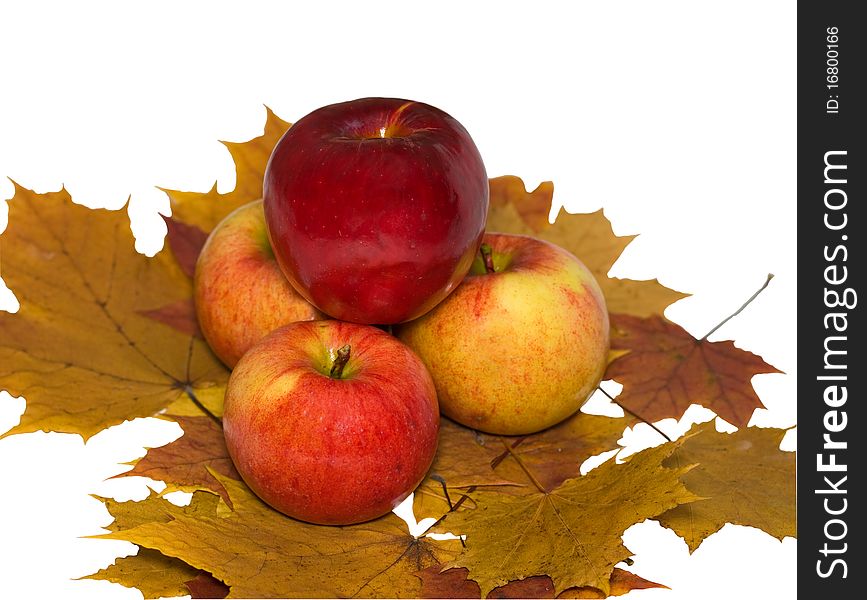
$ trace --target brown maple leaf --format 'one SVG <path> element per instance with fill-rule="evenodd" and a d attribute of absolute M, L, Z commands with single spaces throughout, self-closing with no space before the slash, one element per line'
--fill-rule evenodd
<path fill-rule="evenodd" d="M 167 240 L 171 250 L 183 272 L 190 278 L 194 277 L 196 264 L 199 255 L 207 239 L 208 233 L 204 231 L 195 225 L 188 224 L 174 217 L 164 217 L 167 227 Z"/>
<path fill-rule="evenodd" d="M 609 364 L 605 377 L 623 384 L 623 389 L 616 401 L 645 420 L 652 422 L 667 418 L 679 419 L 691 404 L 698 404 L 713 411 L 726 421 L 738 427 L 746 427 L 755 409 L 764 407 L 750 383 L 753 375 L 781 372 L 756 355 L 738 348 L 730 341 L 710 342 L 705 339 L 697 340 L 681 327 L 657 315 L 645 318 L 628 315 L 611 315 L 611 348 L 629 351 Z"/>
<path fill-rule="evenodd" d="M 184 586 L 188 589 L 192 599 L 221 599 L 226 597 L 229 593 L 229 587 L 215 578 L 207 572 L 201 571 L 191 580 L 184 582 Z"/>
<path fill-rule="evenodd" d="M 676 507 L 659 516 L 657 520 L 683 538 L 692 553 L 708 537 L 729 523 L 759 528 L 779 539 L 796 535 L 795 453 L 780 450 L 779 446 L 786 431 L 782 429 L 748 427 L 731 434 L 717 432 L 711 423 L 695 426 L 686 436 L 684 443 L 664 464 L 672 467 L 682 464 L 697 464 L 694 468 L 683 476 L 683 483 L 692 491 L 706 499 L 690 504 Z"/>
<path fill-rule="evenodd" d="M 228 455 L 221 426 L 210 417 L 200 416 L 174 416 L 170 417 L 177 422 L 185 432 L 181 437 L 167 445 L 149 450 L 147 454 L 136 462 L 133 469 L 117 477 L 141 476 L 166 482 L 170 491 L 210 490 L 221 495 L 225 502 L 232 504 L 225 489 L 213 475 L 215 473 L 237 480 L 241 479 Z"/>
<path fill-rule="evenodd" d="M 465 568 L 454 568 L 443 570 L 441 565 L 434 565 L 415 574 L 422 580 L 421 598 L 480 598 L 480 588 L 477 582 L 467 578 L 469 571 Z M 605 598 L 609 596 L 620 596 L 636 589 L 667 588 L 663 585 L 650 581 L 623 569 L 615 568 L 609 581 L 609 595 L 595 588 L 588 587 L 567 589 L 559 594 L 558 598 Z M 490 599 L 499 598 L 554 598 L 554 584 L 549 576 L 533 576 L 495 588 L 486 597 Z"/>
<path fill-rule="evenodd" d="M 621 448 L 617 443 L 626 427 L 632 423 L 631 419 L 605 417 L 578 412 L 564 422 L 535 434 L 518 437 L 504 437 L 482 433 L 457 424 L 446 418 L 442 419 L 437 453 L 428 476 L 416 491 L 415 508 L 417 518 L 440 516 L 450 508 L 450 501 L 456 501 L 462 491 L 471 488 L 496 486 L 501 492 L 515 494 L 532 493 L 534 489 L 525 472 L 529 468 L 540 483 L 548 489 L 553 489 L 569 478 L 578 476 L 580 465 L 587 459 L 603 452 Z M 450 489 L 456 498 L 445 498 Z"/>

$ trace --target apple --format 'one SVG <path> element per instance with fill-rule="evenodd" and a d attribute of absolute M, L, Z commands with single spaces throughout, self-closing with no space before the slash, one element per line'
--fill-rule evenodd
<path fill-rule="evenodd" d="M 321 318 L 321 314 L 294 290 L 282 274 L 276 262 L 267 237 L 262 200 L 258 200 L 238 208 L 222 220 L 208 237 L 197 260 L 194 278 L 194 302 L 201 331 L 215 354 L 231 369 L 252 345 L 274 329 L 291 322 Z"/>
<path fill-rule="evenodd" d="M 479 152 L 465 128 L 445 112 L 423 103 L 391 98 L 366 98 L 322 107 L 300 119 L 282 137 L 272 152 L 264 176 L 265 213 L 271 243 L 284 274 L 303 297 L 327 314 L 340 320 L 371 324 L 392 324 L 413 319 L 430 310 L 451 292 L 465 276 L 479 247 L 486 220 L 489 196 L 488 178 Z"/>
<path fill-rule="evenodd" d="M 577 411 L 597 386 L 605 369 L 609 347 L 609 321 L 604 297 L 592 274 L 573 254 L 551 243 L 525 236 L 490 233 L 485 235 L 482 251 L 465 280 L 454 293 L 422 318 L 399 326 L 394 333 L 419 355 L 432 375 L 443 414 L 471 428 L 502 435 L 530 434 L 554 425 Z"/>
<path fill-rule="evenodd" d="M 227 386 L 222 423 L 227 447 L 235 466 L 249 487 L 270 506 L 294 518 L 317 524 L 340 525 L 363 522 L 388 513 L 414 491 L 432 463 L 437 446 L 439 411 L 434 385 L 421 360 L 404 344 L 378 327 L 331 320 L 293 323 L 273 331 L 244 355 L 232 373 Z"/>

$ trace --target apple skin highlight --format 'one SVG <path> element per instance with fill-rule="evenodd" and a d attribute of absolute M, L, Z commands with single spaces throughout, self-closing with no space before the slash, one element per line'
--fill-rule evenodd
<path fill-rule="evenodd" d="M 423 318 L 400 325 L 394 333 L 419 355 L 434 379 L 443 414 L 468 427 L 496 434 L 514 435 L 534 433 L 562 421 L 580 409 L 601 380 L 607 361 L 609 346 L 609 320 L 603 294 L 589 270 L 569 252 L 550 243 L 525 236 L 489 233 L 483 242 L 492 248 L 495 273 L 487 273 L 480 256 L 462 285 L 450 296 Z"/>
<path fill-rule="evenodd" d="M 434 458 L 438 440 L 439 410 L 433 381 L 418 357 L 399 340 L 374 327 L 336 321 L 316 321 L 291 324 L 272 332 L 241 359 L 229 379 L 222 423 L 229 454 L 244 480 L 257 495 L 274 508 L 294 518 L 317 524 L 342 525 L 367 521 L 388 513 L 409 495 L 423 479 Z M 350 357 L 339 379 L 328 376 L 338 349 L 350 344 Z"/>
<path fill-rule="evenodd" d="M 295 291 L 285 278 L 276 262 L 267 237 L 262 201 L 258 200 L 240 207 L 224 218 L 210 234 L 198 257 L 194 279 L 194 300 L 200 328 L 210 347 L 223 363 L 232 368 L 250 347 L 277 327 L 297 321 L 320 319 L 323 315 Z"/>
<path fill-rule="evenodd" d="M 284 134 L 271 155 L 264 177 L 264 202 L 270 237 L 279 265 L 298 292 L 327 315 L 346 321 L 373 324 L 394 324 L 419 317 L 444 299 L 466 275 L 481 241 L 487 215 L 489 195 L 487 175 L 479 152 L 465 128 L 451 116 L 427 104 L 392 98 L 367 98 L 322 107 L 299 120 Z"/>

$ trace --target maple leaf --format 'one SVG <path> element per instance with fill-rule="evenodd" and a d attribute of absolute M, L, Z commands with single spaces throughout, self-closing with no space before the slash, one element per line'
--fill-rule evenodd
<path fill-rule="evenodd" d="M 120 558 L 107 568 L 86 577 L 87 579 L 104 580 L 120 584 L 126 587 L 135 587 L 147 598 L 175 597 L 191 594 L 193 598 L 223 598 L 228 590 L 210 575 L 175 558 L 167 557 L 156 551 L 141 547 L 136 555 Z"/>
<path fill-rule="evenodd" d="M 452 568 L 443 571 L 439 564 L 423 570 L 416 574 L 422 581 L 421 598 L 480 598 L 480 588 L 477 582 L 467 578 L 469 571 L 465 568 Z M 603 598 L 623 595 L 635 589 L 666 588 L 666 586 L 650 581 L 623 569 L 615 568 L 610 578 L 608 595 L 598 589 L 589 587 L 566 589 L 556 597 L 563 598 Z M 533 576 L 495 588 L 488 593 L 487 598 L 554 598 L 554 584 L 548 576 Z"/>
<path fill-rule="evenodd" d="M 263 134 L 244 143 L 223 142 L 232 156 L 236 170 L 236 184 L 232 191 L 224 194 L 217 191 L 216 183 L 210 191 L 203 193 L 164 189 L 170 199 L 173 219 L 181 224 L 181 238 L 189 238 L 192 227 L 201 232 L 209 232 L 226 216 L 238 207 L 262 197 L 264 171 L 273 148 L 290 126 L 288 122 L 281 120 L 266 106 L 266 120 Z M 193 247 L 200 240 L 199 249 L 204 240 L 198 235 L 192 242 Z M 190 254 L 183 250 L 178 250 L 173 244 L 173 250 L 183 256 Z M 184 264 L 189 264 L 188 259 Z"/>
<path fill-rule="evenodd" d="M 224 194 L 217 192 L 216 184 L 206 193 L 182 191 L 162 188 L 169 197 L 173 216 L 164 218 L 167 226 L 167 243 L 180 268 L 190 279 L 194 278 L 196 262 L 209 234 L 217 224 L 237 208 L 261 198 L 264 172 L 273 147 L 290 126 L 266 107 L 266 121 L 262 135 L 243 143 L 223 142 L 229 150 L 235 164 L 236 174 L 236 185 L 232 191 Z M 193 302 L 189 299 L 160 307 L 147 312 L 146 315 L 183 333 L 201 336 Z"/>
<path fill-rule="evenodd" d="M 237 480 L 241 479 L 228 454 L 221 426 L 209 417 L 199 416 L 171 416 L 185 430 L 181 437 L 167 445 L 149 450 L 147 454 L 136 462 L 133 469 L 119 475 L 118 477 L 141 476 L 166 482 L 170 491 L 210 490 L 221 495 L 226 502 L 230 504 L 230 500 L 224 488 L 214 476 L 213 472 Z"/>
<path fill-rule="evenodd" d="M 203 338 L 195 311 L 194 303 L 192 299 L 184 299 L 155 309 L 139 311 L 142 315 L 169 326 L 186 335 Z"/>
<path fill-rule="evenodd" d="M 548 491 L 535 480 L 536 494 L 510 495 L 484 490 L 467 492 L 476 508 L 463 508 L 447 514 L 436 530 L 466 535 L 466 550 L 446 567 L 467 567 L 471 578 L 478 582 L 483 595 L 511 581 L 542 575 L 551 577 L 556 593 L 574 587 L 591 587 L 610 594 L 610 578 L 616 564 L 628 558 L 630 553 L 621 540 L 622 533 L 631 525 L 698 498 L 684 487 L 680 479 L 691 467 L 667 468 L 662 465 L 680 443 L 674 442 L 638 453 L 621 465 L 610 460 L 582 477 L 567 480 L 554 490 Z"/>
<path fill-rule="evenodd" d="M 620 448 L 617 443 L 626 427 L 633 423 L 630 419 L 599 416 L 579 412 L 559 424 L 535 434 L 518 437 L 504 437 L 482 433 L 462 426 L 446 418 L 442 418 L 438 450 L 430 472 L 445 481 L 449 488 L 461 488 L 498 485 L 503 486 L 526 487 L 526 476 L 517 460 L 533 470 L 536 477 L 545 488 L 552 489 L 567 479 L 578 475 L 580 465 L 587 459 L 606 451 Z M 506 460 L 511 455 L 516 455 L 518 459 Z"/>
<path fill-rule="evenodd" d="M 669 466 L 688 463 L 697 463 L 696 467 L 683 476 L 683 481 L 689 490 L 707 499 L 676 507 L 656 518 L 662 525 L 671 529 L 685 540 L 691 552 L 695 551 L 705 538 L 719 530 L 727 523 L 756 527 L 781 540 L 785 537 L 796 535 L 795 453 L 780 450 L 779 446 L 786 431 L 781 429 L 749 427 L 730 434 L 716 432 L 711 422 L 693 428 L 686 436 L 684 443 L 665 463 Z"/>
<path fill-rule="evenodd" d="M 503 176 L 490 179 L 490 207 L 486 229 L 492 231 L 528 235 L 546 240 L 568 250 L 582 261 L 594 275 L 604 294 L 609 312 L 646 316 L 663 313 L 666 307 L 688 295 L 667 288 L 654 279 L 641 281 L 608 277 L 608 273 L 622 252 L 635 236 L 616 236 L 602 210 L 586 214 L 559 213 L 553 225 L 547 221 L 552 204 L 554 185 L 550 182 L 544 182 L 531 192 L 527 192 L 523 180 L 514 176 Z"/>
<path fill-rule="evenodd" d="M 219 598 L 217 599 L 225 598 L 229 592 L 229 588 L 224 584 L 209 574 L 203 571 L 199 571 L 198 575 L 191 580 L 184 582 L 185 587 L 189 590 L 192 599 L 200 598 L 205 599 Z"/>
<path fill-rule="evenodd" d="M 754 409 L 764 407 L 750 383 L 753 375 L 781 372 L 756 355 L 735 347 L 732 341 L 714 342 L 696 339 L 681 327 L 659 316 L 640 318 L 629 315 L 611 315 L 611 348 L 629 351 L 609 364 L 604 378 L 616 380 L 624 386 L 616 402 L 650 422 L 668 418 L 680 418 L 691 404 L 699 404 L 711 410 L 728 422 L 738 427 L 747 426 Z"/>
<path fill-rule="evenodd" d="M 183 272 L 190 278 L 194 277 L 197 259 L 207 239 L 208 234 L 197 226 L 188 224 L 173 217 L 163 217 L 167 227 L 167 240 L 171 250 Z"/>
<path fill-rule="evenodd" d="M 191 298 L 191 283 L 170 255 L 162 252 L 152 259 L 136 253 L 126 211 L 93 210 L 73 203 L 66 190 L 40 195 L 16 185 L 14 197 L 9 202 L 9 227 L 0 239 L 4 245 L 4 278 L 21 303 L 18 314 L 0 314 L 0 386 L 14 396 L 26 396 L 28 405 L 19 425 L 5 434 L 47 430 L 81 434 L 86 439 L 107 427 L 137 417 L 150 417 L 184 396 L 221 389 L 229 374 L 199 337 L 160 325 L 145 315 L 150 311 Z"/>
<path fill-rule="evenodd" d="M 411 536 L 402 520 L 391 514 L 372 522 L 346 527 L 324 527 L 293 520 L 275 511 L 263 503 L 242 483 L 214 474 L 231 498 L 231 510 L 216 496 L 207 492 L 195 492 L 190 507 L 178 507 L 153 496 L 141 503 L 106 503 L 109 510 L 118 521 L 133 524 L 130 528 L 110 526 L 110 533 L 99 536 L 125 540 L 178 559 L 196 568 L 206 571 L 230 587 L 230 597 L 417 597 L 422 583 L 414 575 L 417 571 L 452 559 L 461 548 L 457 540 L 439 541 Z M 126 511 L 136 511 L 134 520 L 125 516 Z M 141 519 L 146 513 L 151 520 Z M 134 504 L 149 504 L 143 508 Z"/>
<path fill-rule="evenodd" d="M 166 522 L 174 518 L 173 513 L 164 509 L 167 502 L 160 499 L 159 495 L 152 491 L 147 499 L 139 502 L 119 502 L 110 498 L 95 497 L 104 503 L 109 513 L 114 517 L 114 521 L 104 528 L 111 532 L 118 532 L 134 528 L 145 523 L 160 522 Z M 194 494 L 189 505 L 177 508 L 174 512 L 181 512 L 190 514 L 203 513 L 208 514 L 218 511 L 220 499 L 218 495 L 201 493 L 203 494 Z"/>

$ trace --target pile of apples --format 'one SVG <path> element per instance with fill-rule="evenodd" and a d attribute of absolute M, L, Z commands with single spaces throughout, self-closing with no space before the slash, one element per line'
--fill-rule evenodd
<path fill-rule="evenodd" d="M 530 434 L 554 425 L 577 411 L 599 383 L 607 361 L 609 321 L 602 292 L 588 269 L 568 251 L 532 237 L 485 232 L 489 198 L 488 178 L 479 152 L 464 126 L 444 112 L 424 103 L 385 98 L 367 98 L 319 108 L 295 123 L 275 146 L 265 173 L 263 199 L 237 209 L 214 229 L 201 252 L 195 274 L 195 308 L 205 338 L 219 358 L 233 369 L 226 392 L 223 425 L 228 451 L 240 475 L 256 494 L 280 512 L 308 522 L 334 525 L 364 522 L 389 512 L 414 491 L 430 468 L 437 448 L 440 412 L 467 427 L 502 435 Z"/>

